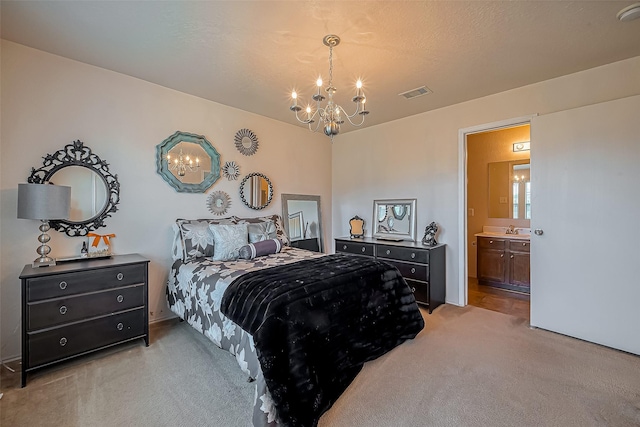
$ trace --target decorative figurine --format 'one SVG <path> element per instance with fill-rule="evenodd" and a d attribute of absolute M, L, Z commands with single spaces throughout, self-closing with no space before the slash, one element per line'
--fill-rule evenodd
<path fill-rule="evenodd" d="M 436 234 L 438 230 L 438 225 L 434 222 L 432 222 L 426 227 L 424 236 L 422 240 L 422 244 L 428 246 L 432 246 L 437 245 Z"/>

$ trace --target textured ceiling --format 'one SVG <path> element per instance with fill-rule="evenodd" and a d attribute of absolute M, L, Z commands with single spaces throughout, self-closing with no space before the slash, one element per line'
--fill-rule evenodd
<path fill-rule="evenodd" d="M 350 111 L 355 79 L 363 78 L 369 111 L 365 126 L 373 125 L 640 55 L 640 20 L 619 23 L 615 14 L 633 1 L 376 1 L 197 1 L 1 1 L 2 38 L 76 60 L 109 69 L 207 99 L 289 123 L 297 123 L 289 109 L 291 89 L 296 88 L 306 103 L 320 74 L 328 80 L 328 50 L 321 42 L 326 34 L 337 34 L 343 41 L 334 50 L 334 84 L 338 89 L 336 100 Z M 425 85 L 434 93 L 406 101 L 399 93 Z M 354 129 L 344 125 L 342 132 Z"/>

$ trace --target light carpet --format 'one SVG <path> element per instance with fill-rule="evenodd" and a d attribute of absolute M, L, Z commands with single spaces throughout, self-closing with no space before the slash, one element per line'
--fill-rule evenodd
<path fill-rule="evenodd" d="M 424 426 L 640 426 L 640 357 L 542 330 L 530 329 L 523 319 L 469 306 L 462 308 L 444 304 L 430 315 L 423 312 L 427 327 L 413 340 L 405 343 L 379 359 L 368 363 L 352 384 L 320 421 L 319 427 Z M 19 389 L 19 374 L 2 373 L 0 408 L 1 426 L 250 426 L 254 387 L 240 370 L 233 356 L 217 347 L 185 323 L 170 321 L 151 326 L 151 347 L 145 348 L 141 341 L 40 371 L 29 376 L 27 387 Z"/>

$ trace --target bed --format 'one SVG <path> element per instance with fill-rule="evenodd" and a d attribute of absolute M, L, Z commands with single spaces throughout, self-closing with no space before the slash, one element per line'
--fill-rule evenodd
<path fill-rule="evenodd" d="M 341 374 L 328 384 L 337 384 L 338 390 L 328 390 L 305 414 L 295 413 L 300 403 L 286 404 L 288 400 L 307 390 L 295 390 L 272 373 L 278 370 L 277 360 L 267 358 L 279 353 L 276 342 L 289 334 L 299 333 L 294 342 L 308 341 L 313 346 L 326 346 L 324 335 L 308 335 L 308 323 L 300 330 L 301 319 L 312 313 L 313 329 L 320 330 L 328 325 L 318 325 L 318 304 L 327 304 L 334 312 L 331 319 L 348 310 L 339 307 L 350 298 L 346 289 L 353 286 L 358 296 L 357 283 L 367 281 L 359 272 L 351 272 L 350 285 L 341 285 L 337 296 L 333 296 L 332 286 L 320 276 L 337 276 L 329 271 L 334 264 L 341 275 L 347 264 L 358 263 L 352 255 L 327 255 L 290 247 L 279 216 L 273 215 L 256 218 L 241 218 L 233 217 L 217 220 L 177 220 L 174 226 L 173 264 L 168 279 L 166 294 L 170 309 L 218 346 L 234 355 L 241 369 L 256 385 L 252 424 L 257 427 L 316 425 L 320 415 L 327 410 L 360 369 L 362 365 L 341 370 L 336 368 Z M 366 321 L 368 327 L 359 329 L 359 335 L 366 336 L 366 342 L 348 341 L 349 349 L 337 351 L 331 364 L 338 366 L 345 360 L 356 356 L 363 362 L 379 356 L 407 339 L 413 338 L 422 328 L 424 324 L 412 294 L 405 283 L 394 292 L 401 301 L 402 328 L 394 327 L 391 335 L 383 333 L 375 322 L 393 311 L 368 295 L 369 314 L 376 313 L 376 319 Z M 279 251 L 251 259 L 213 260 L 215 249 L 208 246 L 222 247 L 220 239 L 211 238 L 207 233 L 218 224 L 236 225 L 240 224 L 265 225 L 262 238 L 272 237 L 283 244 Z M 254 295 L 254 307 L 246 303 L 261 285 L 260 296 L 270 293 L 264 278 L 283 277 L 275 288 L 282 290 L 284 285 L 289 286 L 285 292 L 281 292 L 278 301 L 286 300 L 297 291 L 300 296 L 294 302 L 274 314 L 276 303 Z M 318 263 L 323 264 L 313 276 L 318 279 L 312 284 L 303 275 Z M 311 310 L 304 309 L 310 294 L 314 294 L 317 301 Z M 391 269 L 386 274 L 397 272 L 394 267 L 376 261 L 366 260 L 377 263 L 376 268 Z M 336 339 L 345 341 L 345 328 L 337 328 L 333 325 L 332 331 L 340 329 Z M 375 340 L 376 351 L 358 354 Z M 294 354 L 284 355 L 285 365 L 294 365 Z M 310 350 L 303 348 L 302 353 L 317 353 L 321 347 Z M 329 352 L 316 358 L 332 358 Z M 303 274 L 297 278 L 289 278 L 291 274 Z M 284 317 L 285 312 L 293 318 Z M 306 376 L 309 370 L 303 367 Z M 340 298 L 337 303 L 330 300 Z M 273 325 L 271 332 L 266 328 Z"/>

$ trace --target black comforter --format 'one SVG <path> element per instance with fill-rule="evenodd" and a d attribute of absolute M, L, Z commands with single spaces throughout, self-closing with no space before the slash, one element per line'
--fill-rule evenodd
<path fill-rule="evenodd" d="M 316 426 L 320 417 L 337 399 L 360 371 L 364 362 L 377 358 L 407 340 L 415 337 L 424 326 L 424 322 L 411 291 L 397 269 L 389 264 L 371 259 L 341 254 L 337 254 L 247 273 L 230 284 L 222 298 L 221 312 L 253 335 L 258 357 L 267 384 L 277 409 L 280 423 L 286 426 Z"/>

